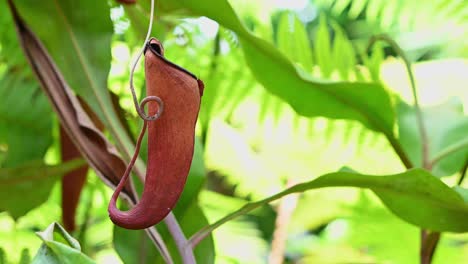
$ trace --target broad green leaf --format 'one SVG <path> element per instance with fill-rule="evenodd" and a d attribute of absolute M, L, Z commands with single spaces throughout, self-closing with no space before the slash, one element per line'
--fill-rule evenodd
<path fill-rule="evenodd" d="M 79 167 L 84 164 L 83 160 L 74 160 L 69 162 L 52 166 L 46 165 L 41 161 L 32 161 L 19 167 L 9 168 L 4 168 L 0 169 L 0 210 L 5 210 L 9 212 L 13 218 L 17 218 L 23 215 L 33 208 L 43 203 L 47 198 L 53 185 L 62 175 Z"/>
<path fill-rule="evenodd" d="M 87 102 L 109 130 L 114 138 L 119 149 L 129 157 L 133 148 L 132 143 L 121 124 L 113 108 L 111 98 L 107 88 L 107 79 L 110 67 L 111 57 L 111 40 L 113 31 L 108 4 L 104 1 L 94 1 L 90 0 L 78 1 L 68 0 L 64 1 L 50 0 L 41 1 L 40 5 L 31 0 L 15 1 L 20 15 L 43 43 L 54 60 L 69 85 Z"/>
<path fill-rule="evenodd" d="M 90 264 L 95 262 L 81 252 L 81 248 L 78 241 L 66 232 L 64 228 L 57 223 L 53 223 L 42 232 L 36 232 L 43 242 L 32 262 L 34 264 L 47 264 L 51 263 L 64 264 L 73 264 L 77 263 Z"/>
<path fill-rule="evenodd" d="M 437 156 L 448 148 L 468 140 L 468 117 L 463 114 L 463 107 L 457 100 L 453 100 L 441 105 L 422 109 L 425 128 L 427 132 L 429 152 L 429 160 Z M 415 108 L 410 106 L 403 102 L 398 103 L 398 113 L 399 135 L 403 147 L 415 166 L 422 166 L 422 145 L 419 129 L 417 124 Z M 449 155 L 433 166 L 433 173 L 438 176 L 446 176 L 454 174 L 461 169 L 468 156 L 468 146 Z"/>
<path fill-rule="evenodd" d="M 26 161 L 43 158 L 44 155 L 52 140 L 52 112 L 49 103 L 44 95 L 40 90 L 39 83 L 35 80 L 23 55 L 16 36 L 13 22 L 9 12 L 2 12 L 0 16 L 0 65 L 5 67 L 5 71 L 0 71 L 0 97 L 2 101 L 0 105 L 0 153 L 5 151 L 4 157 L 0 157 L 0 167 L 12 167 L 17 166 Z M 0 3 L 0 9 L 8 11 L 8 7 L 5 0 Z"/>
<path fill-rule="evenodd" d="M 295 13 L 291 12 L 284 12 L 281 16 L 279 20 L 278 28 L 277 33 L 277 41 L 278 49 L 284 53 L 291 61 L 299 63 L 304 69 L 308 72 L 312 71 L 313 64 L 312 59 L 312 53 L 306 29 L 305 27 L 299 19 Z"/>
<path fill-rule="evenodd" d="M 412 224 L 422 228 L 437 231 L 464 232 L 468 232 L 468 205 L 462 196 L 426 171 L 421 169 L 413 169 L 399 174 L 380 176 L 366 175 L 349 172 L 337 172 L 324 175 L 319 177 L 314 180 L 294 186 L 282 192 L 260 201 L 247 204 L 235 212 L 223 218 L 199 231 L 191 240 L 198 240 L 211 232 L 218 227 L 234 218 L 245 214 L 260 206 L 278 199 L 286 195 L 293 193 L 302 192 L 313 189 L 328 187 L 350 187 L 367 188 L 373 191 L 392 212 L 402 219 Z"/>
<path fill-rule="evenodd" d="M 389 95 L 382 85 L 374 83 L 327 82 L 315 79 L 297 70 L 289 60 L 268 42 L 253 35 L 244 27 L 227 1 L 223 0 L 188 0 L 181 2 L 172 2 L 162 1 L 166 5 L 170 5 L 174 8 L 186 9 L 197 15 L 209 17 L 224 26 L 236 32 L 239 36 L 247 63 L 257 79 L 270 92 L 286 101 L 298 114 L 306 116 L 322 116 L 330 118 L 356 120 L 362 123 L 368 128 L 382 132 L 388 136 L 392 137 L 395 118 Z"/>

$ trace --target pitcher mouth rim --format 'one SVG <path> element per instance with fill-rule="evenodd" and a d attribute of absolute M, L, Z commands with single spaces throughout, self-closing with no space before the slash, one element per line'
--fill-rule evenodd
<path fill-rule="evenodd" d="M 155 55 L 161 59 L 165 62 L 179 70 L 186 73 L 192 77 L 196 80 L 199 80 L 197 76 L 186 69 L 170 61 L 164 57 L 164 49 L 162 43 L 157 39 L 153 37 L 151 38 L 150 38 L 146 44 L 144 51 L 145 55 L 148 49 L 149 50 Z"/>

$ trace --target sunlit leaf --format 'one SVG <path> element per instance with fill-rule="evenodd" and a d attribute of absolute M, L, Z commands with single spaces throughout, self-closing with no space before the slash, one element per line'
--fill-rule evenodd
<path fill-rule="evenodd" d="M 339 119 L 350 119 L 360 121 L 368 128 L 382 132 L 389 136 L 393 134 L 394 119 L 395 119 L 389 95 L 380 84 L 370 83 L 352 83 L 342 82 L 332 83 L 317 80 L 297 70 L 289 60 L 268 42 L 253 35 L 241 24 L 234 11 L 227 1 L 204 0 L 200 1 L 191 0 L 180 3 L 172 3 L 173 6 L 187 9 L 198 15 L 203 15 L 215 20 L 224 26 L 236 32 L 240 39 L 248 65 L 259 82 L 263 84 L 268 91 L 278 96 L 290 104 L 300 115 L 309 116 L 321 116 Z"/>
<path fill-rule="evenodd" d="M 423 228 L 437 231 L 468 232 L 468 223 L 466 220 L 468 216 L 468 205 L 462 196 L 426 171 L 421 169 L 412 169 L 403 173 L 385 176 L 378 176 L 366 175 L 348 172 L 339 172 L 327 174 L 309 182 L 299 184 L 273 196 L 260 201 L 247 204 L 240 209 L 233 213 L 204 228 L 191 238 L 192 241 L 197 241 L 218 227 L 234 218 L 243 215 L 260 206 L 278 199 L 291 193 L 302 192 L 313 189 L 328 187 L 338 187 L 343 186 L 365 188 L 371 189 L 394 214 L 408 222 Z"/>

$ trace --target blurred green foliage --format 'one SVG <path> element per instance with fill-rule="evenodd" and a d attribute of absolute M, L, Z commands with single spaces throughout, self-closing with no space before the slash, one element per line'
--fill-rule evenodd
<path fill-rule="evenodd" d="M 334 0 L 306 1 L 231 1 L 236 17 L 227 1 L 157 1 L 157 17 L 153 35 L 163 41 L 167 58 L 195 73 L 206 84 L 197 129 L 197 149 L 187 187 L 175 213 L 187 236 L 193 235 L 198 229 L 235 211 L 247 202 L 259 200 L 286 189 L 289 182 L 303 182 L 347 166 L 362 173 L 375 175 L 400 173 L 405 170 L 385 136 L 399 140 L 413 163 L 420 167 L 420 142 L 405 68 L 388 47 L 378 44 L 369 52 L 364 51 L 368 40 L 374 34 L 387 33 L 401 45 L 412 61 L 424 115 L 434 144 L 430 146 L 433 155 L 466 138 L 468 96 L 466 92 L 468 57 L 468 6 L 461 1 L 435 0 L 430 1 Z M 32 28 L 46 43 L 75 92 L 89 98 L 91 105 L 108 127 L 107 135 L 116 143 L 124 156 L 140 126 L 128 89 L 128 69 L 143 40 L 148 21 L 149 2 L 140 1 L 135 7 L 103 2 L 84 12 L 94 1 L 63 2 L 64 17 L 85 19 L 71 11 L 79 10 L 93 22 L 83 25 L 78 19 L 71 24 L 80 38 L 76 43 L 58 14 L 46 11 L 57 7 L 49 0 L 39 7 L 31 1 L 14 1 L 27 15 Z M 284 263 L 416 263 L 419 257 L 419 228 L 396 217 L 370 191 L 346 188 L 326 188 L 300 194 L 288 224 Z M 58 124 L 25 61 L 17 42 L 6 1 L 0 3 L 0 164 L 2 172 L 37 158 L 56 165 L 59 160 Z M 82 252 L 98 263 L 154 263 L 162 261 L 144 233 L 123 230 L 113 226 L 107 215 L 107 205 L 111 192 L 91 170 L 80 200 L 76 218 L 79 228 L 71 234 L 80 242 Z M 218 229 L 200 245 L 195 254 L 200 263 L 267 263 L 276 227 L 279 200 L 235 219 Z M 41 183 L 44 187 L 40 203 L 27 203 L 30 207 L 20 214 L 0 211 L 0 263 L 26 263 L 44 248 L 34 232 L 44 230 L 52 223 L 60 220 L 60 189 L 57 171 Z M 468 257 L 468 234 L 444 233 L 435 254 L 434 263 L 464 263 Z M 450 186 L 455 186 L 468 155 L 466 147 L 438 164 L 432 172 Z M 129 138 L 109 107 L 108 89 L 117 94 L 131 133 Z M 138 95 L 144 95 L 144 73 L 140 64 L 135 75 Z M 99 70 L 93 71 L 94 60 L 81 64 L 77 51 L 95 54 Z M 173 254 L 177 253 L 166 229 L 157 226 Z M 0 182 L 1 196 L 12 190 L 10 185 Z M 90 51 L 91 40 L 103 46 L 99 49 Z M 360 88 L 365 96 L 354 97 Z M 94 32 L 91 38 L 82 32 Z M 60 46 L 64 38 L 69 45 Z M 56 21 L 50 26 L 44 21 Z M 339 106 L 340 99 L 348 102 Z M 91 76 L 83 74 L 91 69 Z"/>

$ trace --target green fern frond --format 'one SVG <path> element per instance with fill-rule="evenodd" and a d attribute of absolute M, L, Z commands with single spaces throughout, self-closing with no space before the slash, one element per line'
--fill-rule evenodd
<path fill-rule="evenodd" d="M 298 63 L 304 70 L 308 71 L 312 71 L 313 65 L 312 51 L 311 48 L 308 35 L 306 29 L 295 13 L 291 12 L 285 12 L 280 15 L 277 32 L 277 45 L 278 49 L 284 53 L 291 61 Z"/>
<path fill-rule="evenodd" d="M 372 35 L 385 33 L 398 40 L 401 45 L 407 50 L 412 51 L 412 57 L 417 59 L 429 51 L 442 54 L 449 53 L 467 55 L 468 45 L 464 38 L 468 33 L 468 6 L 465 1 L 450 0 L 411 1 L 397 0 L 388 1 L 380 0 L 323 0 L 314 2 L 324 13 L 329 13 L 333 16 L 348 19 L 343 24 L 352 37 L 353 41 L 358 41 L 359 45 L 364 45 L 368 38 Z"/>
<path fill-rule="evenodd" d="M 220 37 L 228 43 L 230 48 L 233 49 L 239 47 L 239 40 L 237 35 L 232 31 L 221 27 L 219 30 Z"/>

